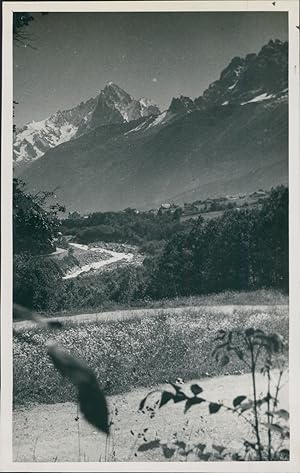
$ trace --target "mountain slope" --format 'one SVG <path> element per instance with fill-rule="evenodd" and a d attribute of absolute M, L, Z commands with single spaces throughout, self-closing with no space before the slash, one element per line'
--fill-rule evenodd
<path fill-rule="evenodd" d="M 259 54 L 243 59 L 234 59 L 221 75 L 219 80 L 212 84 L 202 96 L 194 100 L 184 97 L 174 98 L 168 110 L 157 116 L 139 116 L 138 120 L 120 123 L 114 116 L 115 123 L 100 126 L 80 136 L 49 151 L 34 163 L 23 173 L 22 178 L 34 189 L 52 189 L 58 186 L 57 197 L 70 208 L 86 212 L 96 210 L 116 210 L 128 207 L 150 208 L 171 199 L 180 203 L 209 196 L 251 191 L 287 182 L 288 170 L 288 105 L 287 82 L 287 44 L 275 41 L 264 47 Z M 239 73 L 234 88 L 232 81 L 238 68 Z"/>
<path fill-rule="evenodd" d="M 258 54 L 249 54 L 244 58 L 237 57 L 233 58 L 229 65 L 223 70 L 218 80 L 212 83 L 202 96 L 195 100 L 195 105 L 201 109 L 206 109 L 213 105 L 223 105 L 228 103 L 237 104 L 245 103 L 254 99 L 259 96 L 269 97 L 281 91 L 287 90 L 288 84 L 288 43 L 277 40 L 273 41 L 271 40 L 268 44 L 262 47 Z"/>
<path fill-rule="evenodd" d="M 14 139 L 14 157 L 15 167 L 28 165 L 33 161 L 39 158 L 50 149 L 90 131 L 99 126 L 111 123 L 120 123 L 134 120 L 151 115 L 158 115 L 160 112 L 157 106 L 148 99 L 144 98 L 137 100 L 133 98 L 127 93 L 115 84 L 109 83 L 99 94 L 96 98 L 91 98 L 86 102 L 82 102 L 77 106 L 72 109 L 63 111 L 58 111 L 48 118 L 39 122 L 32 122 L 17 130 Z"/>

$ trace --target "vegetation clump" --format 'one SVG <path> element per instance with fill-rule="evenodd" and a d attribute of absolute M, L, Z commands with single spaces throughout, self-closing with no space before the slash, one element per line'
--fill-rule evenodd
<path fill-rule="evenodd" d="M 14 216 L 15 246 L 14 270 L 15 274 L 15 301 L 37 310 L 48 312 L 88 309 L 113 305 L 141 306 L 156 300 L 196 296 L 227 291 L 252 291 L 268 288 L 288 293 L 288 189 L 284 187 L 274 188 L 258 209 L 236 209 L 227 211 L 215 219 L 205 220 L 201 217 L 182 223 L 171 214 L 156 216 L 128 211 L 92 214 L 88 219 L 58 221 L 57 214 L 59 209 L 53 205 L 46 213 L 37 209 L 36 197 L 31 199 L 29 208 L 21 211 L 18 204 L 20 197 L 28 201 L 29 197 L 17 185 L 15 201 L 16 211 Z M 144 258 L 143 264 L 134 263 L 68 280 L 62 280 L 63 272 L 70 268 L 70 263 L 78 264 L 78 257 L 71 255 L 67 259 L 47 261 L 41 254 L 60 231 L 66 234 L 70 232 L 78 241 L 90 243 L 105 237 L 99 225 L 113 226 L 116 233 L 110 235 L 109 240 L 137 242 Z M 92 231 L 94 236 L 82 239 L 80 234 Z"/>

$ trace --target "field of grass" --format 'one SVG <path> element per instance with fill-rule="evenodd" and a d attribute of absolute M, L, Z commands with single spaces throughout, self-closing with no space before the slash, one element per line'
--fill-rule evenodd
<path fill-rule="evenodd" d="M 222 368 L 217 365 L 211 355 L 217 331 L 221 329 L 228 330 L 235 328 L 244 329 L 248 327 L 260 328 L 268 332 L 277 332 L 288 340 L 288 311 L 286 307 L 268 310 L 238 309 L 231 315 L 203 308 L 198 311 L 186 309 L 179 314 L 172 313 L 172 309 L 166 314 L 148 317 L 138 317 L 120 321 L 94 322 L 76 323 L 68 322 L 62 331 L 43 330 L 39 328 L 22 331 L 21 336 L 14 339 L 14 406 L 30 403 L 54 403 L 72 401 L 76 399 L 75 393 L 70 384 L 63 380 L 53 367 L 46 353 L 45 342 L 50 338 L 54 338 L 70 352 L 86 361 L 95 372 L 107 395 L 122 393 L 141 386 L 152 386 L 174 380 L 179 376 L 187 380 L 210 376 L 239 373 L 244 367 L 240 360 L 234 360 Z M 35 345 L 28 343 L 33 338 Z"/>
<path fill-rule="evenodd" d="M 119 304 L 109 300 L 99 307 L 94 307 L 80 308 L 76 310 L 69 311 L 69 310 L 53 313 L 44 313 L 45 316 L 57 317 L 61 316 L 74 315 L 82 313 L 99 313 L 107 311 L 116 311 L 129 309 L 172 308 L 180 307 L 203 306 L 232 305 L 288 305 L 288 295 L 282 292 L 270 289 L 263 289 L 252 291 L 225 291 L 220 293 L 204 295 L 172 298 L 173 299 L 148 300 L 134 301 L 130 303 L 125 303 Z"/>

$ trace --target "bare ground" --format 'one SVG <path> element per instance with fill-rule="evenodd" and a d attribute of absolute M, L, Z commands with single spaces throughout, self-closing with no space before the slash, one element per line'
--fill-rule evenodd
<path fill-rule="evenodd" d="M 207 405 L 202 404 L 193 407 L 187 414 L 183 414 L 184 407 L 181 403 L 175 404 L 171 403 L 159 410 L 152 419 L 147 415 L 137 411 L 141 400 L 150 389 L 144 388 L 108 398 L 113 421 L 112 433 L 108 442 L 106 436 L 98 432 L 80 417 L 79 421 L 74 421 L 78 413 L 77 407 L 75 403 L 41 404 L 25 408 L 18 408 L 13 412 L 14 461 L 24 462 L 103 461 L 166 461 L 160 449 L 149 450 L 145 452 L 138 452 L 138 446 L 146 442 L 142 437 L 144 429 L 148 429 L 144 435 L 147 441 L 157 438 L 170 442 L 176 432 L 178 439 L 187 442 L 223 445 L 231 450 L 240 449 L 244 438 L 251 439 L 249 426 L 235 415 L 221 409 L 217 414 L 208 415 Z M 250 374 L 236 376 L 226 376 L 198 381 L 204 390 L 203 396 L 211 401 L 222 401 L 232 406 L 232 399 L 241 394 L 251 396 L 251 385 Z M 280 407 L 288 410 L 288 375 L 286 371 L 280 393 Z M 258 375 L 258 394 L 262 393 L 265 385 L 265 380 L 262 375 Z M 168 461 L 186 461 L 186 457 L 176 454 Z M 190 454 L 187 461 L 193 461 L 198 459 Z M 278 373 L 273 373 L 274 382 Z M 157 398 L 153 395 L 154 402 Z"/>

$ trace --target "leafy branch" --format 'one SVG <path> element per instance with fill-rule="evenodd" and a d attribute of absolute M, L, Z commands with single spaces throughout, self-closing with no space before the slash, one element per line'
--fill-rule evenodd
<path fill-rule="evenodd" d="M 278 334 L 267 334 L 261 330 L 251 328 L 244 331 L 236 331 L 226 332 L 221 329 L 215 341 L 219 342 L 211 354 L 222 367 L 229 363 L 231 354 L 237 356 L 251 371 L 253 399 L 249 399 L 246 395 L 237 395 L 232 402 L 232 407 L 220 402 L 214 402 L 203 397 L 203 388 L 198 384 L 191 384 L 190 389 L 191 394 L 186 392 L 179 386 L 173 383 L 169 383 L 174 390 L 152 391 L 140 402 L 139 410 L 143 412 L 147 409 L 147 401 L 154 393 L 160 393 L 160 398 L 157 402 L 158 410 L 172 401 L 176 403 L 183 402 L 185 405 L 184 409 L 185 413 L 196 405 L 207 405 L 209 414 L 216 414 L 222 409 L 237 415 L 250 425 L 255 437 L 255 443 L 251 440 L 244 440 L 243 446 L 247 456 L 252 449 L 257 460 L 273 460 L 287 459 L 290 451 L 286 448 L 274 448 L 273 433 L 279 435 L 282 441 L 289 438 L 289 427 L 285 424 L 289 418 L 289 412 L 283 409 L 278 410 L 278 399 L 283 372 L 282 355 L 286 345 Z M 267 390 L 265 395 L 259 398 L 257 394 L 257 381 L 256 377 L 257 371 L 261 365 L 261 372 L 267 376 Z M 200 453 L 197 446 L 189 452 L 194 451 L 202 460 L 215 459 L 215 452 L 203 452 L 206 447 L 204 444 Z M 271 393 L 271 371 L 276 366 L 280 367 L 279 377 L 276 383 L 274 397 Z M 155 443 L 143 444 L 138 450 L 143 451 L 147 449 L 161 447 L 165 457 L 167 445 L 156 440 Z M 217 454 L 219 459 L 229 455 L 227 451 L 222 445 Z M 261 422 L 261 408 L 266 405 L 266 410 L 267 422 Z M 262 429 L 267 429 L 268 440 L 266 447 L 263 443 Z M 230 457 L 236 460 L 242 459 L 237 452 Z M 173 447 L 173 453 L 167 452 L 172 456 L 175 451 Z"/>

